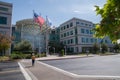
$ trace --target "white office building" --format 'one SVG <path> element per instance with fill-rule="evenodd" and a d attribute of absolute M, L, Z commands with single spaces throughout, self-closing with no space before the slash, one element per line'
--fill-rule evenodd
<path fill-rule="evenodd" d="M 11 26 L 12 12 L 12 4 L 10 3 L 8 3 L 0 1 L 0 33 L 4 34 L 10 37 L 11 37 Z M 6 51 L 5 55 L 10 55 L 10 49 Z M 2 54 L 1 52 L 0 54 Z"/>
<path fill-rule="evenodd" d="M 92 30 L 94 27 L 94 23 L 93 23 L 89 21 L 84 20 L 76 18 L 73 18 L 63 23 L 59 26 L 60 28 L 60 42 L 61 42 L 65 45 L 67 46 L 65 47 L 67 51 L 68 51 L 76 53 L 81 52 L 85 52 L 87 50 L 91 50 L 92 47 L 95 42 L 100 43 L 101 41 L 101 39 L 94 38 L 93 35 L 94 34 Z M 107 37 L 102 40 L 110 47 L 112 47 L 112 45 L 110 39 Z"/>

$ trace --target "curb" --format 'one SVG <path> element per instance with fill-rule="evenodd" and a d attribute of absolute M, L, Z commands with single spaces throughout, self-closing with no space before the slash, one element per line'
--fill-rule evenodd
<path fill-rule="evenodd" d="M 71 59 L 82 58 L 93 57 L 95 56 L 80 56 L 82 57 L 79 56 L 77 57 L 65 57 L 67 58 L 64 57 L 51 59 L 42 59 L 44 60 L 40 59 L 42 60 L 38 59 L 38 61 L 45 61 L 54 60 L 58 60 Z"/>

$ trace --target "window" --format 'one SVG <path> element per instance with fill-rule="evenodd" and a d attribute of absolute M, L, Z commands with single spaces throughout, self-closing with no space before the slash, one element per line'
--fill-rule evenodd
<path fill-rule="evenodd" d="M 95 42 L 93 40 L 95 39 L 91 38 L 91 43 Z"/>
<path fill-rule="evenodd" d="M 71 44 L 73 43 L 73 39 L 70 40 Z"/>
<path fill-rule="evenodd" d="M 85 26 L 88 26 L 88 24 L 85 24 Z"/>
<path fill-rule="evenodd" d="M 63 36 L 63 34 L 61 34 L 61 39 Z"/>
<path fill-rule="evenodd" d="M 70 40 L 67 40 L 67 43 L 70 44 Z"/>
<path fill-rule="evenodd" d="M 90 34 L 93 34 L 92 30 L 90 30 Z"/>
<path fill-rule="evenodd" d="M 87 28 L 86 30 L 86 34 L 89 34 L 89 30 Z"/>
<path fill-rule="evenodd" d="M 66 26 L 64 26 L 64 29 L 66 29 Z"/>
<path fill-rule="evenodd" d="M 87 37 L 86 39 L 86 43 L 90 42 L 89 41 Z"/>
<path fill-rule="evenodd" d="M 85 38 L 84 37 L 80 38 L 82 39 L 82 43 L 85 43 Z"/>
<path fill-rule="evenodd" d="M 69 32 L 67 32 L 67 36 L 69 36 Z"/>
<path fill-rule="evenodd" d="M 73 25 L 72 21 L 70 24 L 70 27 L 74 26 Z"/>
<path fill-rule="evenodd" d="M 76 22 L 76 25 L 80 23 L 78 22 Z"/>
<path fill-rule="evenodd" d="M 85 33 L 84 29 L 81 29 L 81 33 Z"/>
<path fill-rule="evenodd" d="M 81 25 L 84 25 L 84 23 L 81 23 Z"/>
<path fill-rule="evenodd" d="M 67 28 L 69 28 L 69 25 L 67 25 Z"/>
<path fill-rule="evenodd" d="M 61 27 L 61 30 L 63 30 L 63 27 Z"/>
<path fill-rule="evenodd" d="M 64 44 L 66 44 L 66 41 L 64 41 Z"/>
<path fill-rule="evenodd" d="M 73 35 L 73 31 L 70 31 L 70 35 Z"/>
<path fill-rule="evenodd" d="M 64 33 L 64 37 L 66 37 L 66 33 Z"/>
<path fill-rule="evenodd" d="M 2 7 L 0 7 L 0 10 L 3 11 L 8 11 L 8 8 Z"/>
<path fill-rule="evenodd" d="M 0 24 L 7 24 L 7 17 L 0 16 Z"/>

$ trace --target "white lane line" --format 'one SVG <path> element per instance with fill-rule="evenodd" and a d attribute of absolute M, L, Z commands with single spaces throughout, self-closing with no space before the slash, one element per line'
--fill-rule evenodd
<path fill-rule="evenodd" d="M 17 72 L 20 72 L 20 70 L 12 70 L 8 71 L 4 71 L 0 72 L 0 74 L 5 73 Z"/>
<path fill-rule="evenodd" d="M 62 73 L 66 75 L 71 76 L 77 78 L 97 78 L 101 79 L 99 78 L 104 79 L 102 78 L 117 80 L 115 79 L 119 79 L 120 80 L 120 76 L 111 76 L 97 75 L 80 75 L 69 72 L 59 68 L 52 66 L 42 62 L 39 61 L 37 62 L 45 66 L 54 70 Z"/>
<path fill-rule="evenodd" d="M 32 80 L 32 79 L 22 66 L 21 63 L 18 62 L 18 64 L 20 68 L 20 69 L 24 76 L 26 80 Z"/>

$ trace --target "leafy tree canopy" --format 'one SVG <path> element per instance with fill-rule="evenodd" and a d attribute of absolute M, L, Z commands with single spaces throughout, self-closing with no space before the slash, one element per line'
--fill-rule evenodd
<path fill-rule="evenodd" d="M 102 37 L 109 36 L 112 41 L 112 42 L 116 42 L 119 38 L 120 40 L 120 0 L 107 0 L 106 4 L 104 4 L 103 8 L 98 7 L 100 6 L 94 6 L 96 7 L 96 11 L 97 15 L 101 15 L 102 20 L 101 20 L 99 24 L 97 24 L 94 30 L 95 30 L 95 37 L 104 38 Z"/>
<path fill-rule="evenodd" d="M 19 43 L 15 45 L 14 50 L 21 51 L 21 52 L 28 51 L 32 51 L 32 45 L 28 42 L 30 41 L 23 41 L 19 42 Z"/>

